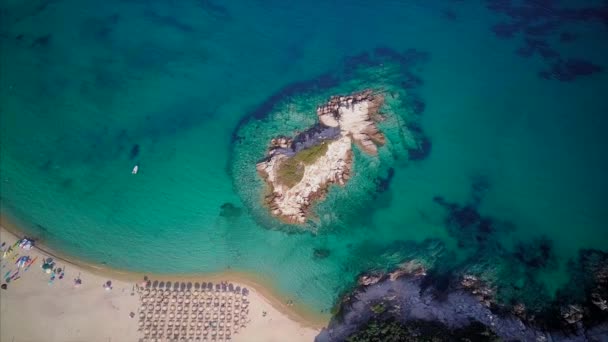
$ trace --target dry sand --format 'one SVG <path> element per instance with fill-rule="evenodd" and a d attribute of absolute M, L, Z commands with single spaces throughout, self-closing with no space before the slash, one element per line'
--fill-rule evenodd
<path fill-rule="evenodd" d="M 138 341 L 141 336 L 137 329 L 137 314 L 134 319 L 128 316 L 130 312 L 138 313 L 139 298 L 133 290 L 136 282 L 142 280 L 142 275 L 112 272 L 74 264 L 64 259 L 55 258 L 59 267 L 65 268 L 65 277 L 49 284 L 49 275 L 44 273 L 41 268 L 41 260 L 49 255 L 36 247 L 30 251 L 19 250 L 20 255 L 28 255 L 39 258 L 27 272 L 20 271 L 21 279 L 10 283 L 7 290 L 0 290 L 0 342 L 49 342 Z M 322 318 L 307 320 L 277 299 L 268 294 L 268 290 L 253 283 L 226 273 L 223 277 L 219 275 L 195 278 L 199 281 L 221 279 L 250 288 L 250 308 L 248 325 L 233 337 L 233 341 L 269 342 L 274 341 L 313 341 L 322 325 Z M 15 261 L 10 258 L 1 260 L 2 267 L 0 274 L 4 281 L 4 275 L 9 269 L 16 270 Z M 17 240 L 16 236 L 0 227 L 0 241 L 12 244 Z M 114 288 L 110 291 L 104 290 L 102 286 L 107 280 L 111 280 Z M 82 286 L 74 288 L 74 279 L 79 276 L 82 280 Z M 164 280 L 173 280 L 173 278 L 160 277 Z"/>

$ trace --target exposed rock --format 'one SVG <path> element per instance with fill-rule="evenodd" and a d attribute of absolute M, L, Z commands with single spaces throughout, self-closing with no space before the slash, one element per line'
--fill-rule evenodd
<path fill-rule="evenodd" d="M 522 303 L 518 303 L 514 305 L 512 310 L 514 315 L 523 319 L 526 319 L 526 308 L 524 304 Z"/>
<path fill-rule="evenodd" d="M 490 307 L 493 303 L 495 295 L 495 291 L 483 282 L 483 281 L 472 275 L 464 275 L 461 281 L 461 286 L 472 294 L 483 304 L 487 307 Z"/>
<path fill-rule="evenodd" d="M 384 136 L 376 126 L 376 118 L 380 118 L 378 111 L 384 101 L 383 96 L 370 90 L 366 90 L 349 96 L 334 96 L 324 105 L 317 108 L 319 124 L 293 138 L 280 136 L 271 140 L 267 157 L 256 166 L 258 172 L 265 180 L 269 187 L 269 193 L 265 197 L 265 202 L 273 215 L 289 223 L 304 223 L 309 215 L 309 210 L 316 200 L 324 198 L 330 184 L 345 185 L 350 177 L 353 156 L 352 144 L 356 143 L 365 152 L 371 155 L 377 155 L 379 145 L 383 145 L 386 141 Z M 298 164 L 299 171 L 304 173 L 296 184 L 284 184 L 278 175 L 281 165 L 298 153 L 321 143 L 327 144 L 327 151 L 310 164 Z"/>
<path fill-rule="evenodd" d="M 595 305 L 601 310 L 603 311 L 607 311 L 608 309 L 608 301 L 607 299 L 602 297 L 600 293 L 596 292 L 595 292 L 591 294 L 591 302 Z"/>
<path fill-rule="evenodd" d="M 409 275 L 418 276 L 422 276 L 426 275 L 426 268 L 420 263 L 414 260 L 401 264 L 394 272 L 389 273 L 389 278 L 392 282 L 404 276 Z"/>
<path fill-rule="evenodd" d="M 377 283 L 384 278 L 384 274 L 367 274 L 359 277 L 358 282 L 357 280 L 358 285 L 363 286 L 368 286 L 373 285 Z"/>
<path fill-rule="evenodd" d="M 561 309 L 562 318 L 569 324 L 575 324 L 579 322 L 583 319 L 583 309 L 578 305 L 570 305 L 566 306 Z"/>

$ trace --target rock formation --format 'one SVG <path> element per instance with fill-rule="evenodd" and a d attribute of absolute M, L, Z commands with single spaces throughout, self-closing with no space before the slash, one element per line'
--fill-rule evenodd
<path fill-rule="evenodd" d="M 317 107 L 318 124 L 293 138 L 282 136 L 272 139 L 266 158 L 257 164 L 257 171 L 265 180 L 269 188 L 265 200 L 272 214 L 286 222 L 300 224 L 306 221 L 310 208 L 314 201 L 324 197 L 330 184 L 345 185 L 349 178 L 353 160 L 352 143 L 356 144 L 368 155 L 377 155 L 379 146 L 385 144 L 385 137 L 376 126 L 376 121 L 381 120 L 378 111 L 384 100 L 383 96 L 370 90 L 366 90 L 349 96 L 332 96 L 326 105 Z M 285 174 L 289 175 L 289 181 L 286 180 Z M 289 164 L 289 170 L 285 170 Z"/>

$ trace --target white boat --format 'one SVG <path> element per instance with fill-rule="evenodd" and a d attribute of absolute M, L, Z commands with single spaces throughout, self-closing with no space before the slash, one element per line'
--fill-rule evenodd
<path fill-rule="evenodd" d="M 132 171 L 132 174 L 137 174 L 138 170 L 138 165 L 135 165 Z"/>

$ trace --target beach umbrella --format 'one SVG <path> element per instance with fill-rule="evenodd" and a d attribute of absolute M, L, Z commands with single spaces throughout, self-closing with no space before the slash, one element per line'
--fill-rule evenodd
<path fill-rule="evenodd" d="M 245 296 L 247 296 L 249 294 L 249 290 L 247 288 L 243 288 L 242 290 L 242 294 Z"/>
<path fill-rule="evenodd" d="M 234 286 L 231 282 L 228 286 L 228 290 L 231 292 L 235 291 L 234 290 Z"/>
<path fill-rule="evenodd" d="M 241 289 L 241 287 L 237 285 L 235 289 L 236 292 L 240 293 Z"/>

